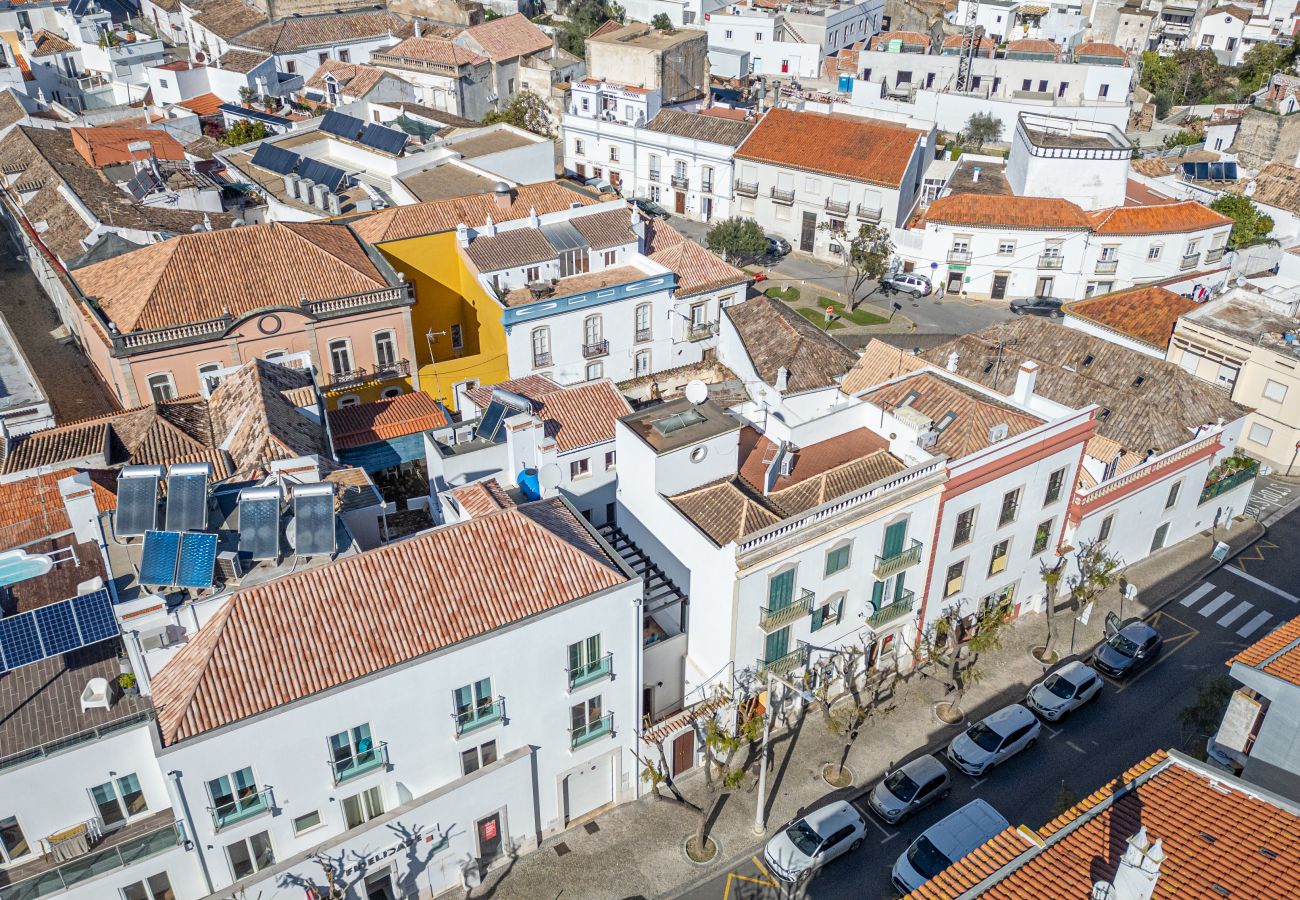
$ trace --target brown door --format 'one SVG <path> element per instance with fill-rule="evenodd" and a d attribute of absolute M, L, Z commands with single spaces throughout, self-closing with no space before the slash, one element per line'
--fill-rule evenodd
<path fill-rule="evenodd" d="M 694 745 L 694 734 L 691 730 L 675 738 L 673 744 L 673 774 L 677 775 L 692 768 L 695 762 Z"/>
<path fill-rule="evenodd" d="M 575 171 L 578 178 L 584 181 L 587 177 L 587 168 L 585 164 L 580 163 L 575 165 Z"/>
<path fill-rule="evenodd" d="M 682 192 L 675 192 L 675 212 L 679 214 L 684 214 L 686 205 L 686 195 Z"/>
<path fill-rule="evenodd" d="M 1007 284 L 1008 282 L 1008 275 L 1004 274 L 995 274 L 993 278 L 991 296 L 992 299 L 1000 300 L 1005 298 Z"/>
<path fill-rule="evenodd" d="M 817 222 L 817 217 L 816 213 L 810 212 L 803 212 L 800 247 L 801 251 L 810 253 L 813 251 Z"/>

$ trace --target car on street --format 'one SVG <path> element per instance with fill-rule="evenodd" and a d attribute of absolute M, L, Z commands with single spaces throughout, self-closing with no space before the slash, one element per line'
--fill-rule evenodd
<path fill-rule="evenodd" d="M 764 857 L 770 870 L 784 881 L 795 882 L 811 875 L 813 871 L 840 856 L 861 846 L 866 828 L 866 821 L 854 806 L 844 801 L 837 801 L 812 811 L 792 822 L 772 838 L 764 848 Z"/>
<path fill-rule="evenodd" d="M 1053 672 L 1045 679 L 1031 687 L 1026 698 L 1026 706 L 1048 721 L 1055 722 L 1096 697 L 1101 691 L 1103 680 L 1096 671 L 1081 661 L 1076 660 L 1070 662 Z"/>
<path fill-rule="evenodd" d="M 910 294 L 917 297 L 924 297 L 929 295 L 933 289 L 930 279 L 917 273 L 897 273 L 891 275 L 887 275 L 879 281 L 882 288 Z"/>
<path fill-rule="evenodd" d="M 891 873 L 891 879 L 895 887 L 904 894 L 917 890 L 949 866 L 1010 826 L 1006 819 L 984 800 L 975 799 L 925 830 L 896 860 Z"/>
<path fill-rule="evenodd" d="M 591 178 L 584 181 L 585 185 L 592 188 L 601 193 L 616 193 L 615 188 L 608 182 L 601 178 Z"/>
<path fill-rule="evenodd" d="M 1035 743 L 1041 730 L 1041 723 L 1023 704 L 1012 704 L 973 724 L 950 743 L 946 753 L 950 761 L 969 776 L 978 777 Z"/>
<path fill-rule="evenodd" d="M 886 773 L 885 777 L 874 787 L 868 797 L 868 807 L 887 824 L 899 824 L 920 810 L 947 797 L 951 792 L 951 779 L 947 768 L 933 755 L 926 754 Z"/>
<path fill-rule="evenodd" d="M 666 220 L 671 217 L 669 212 L 656 202 L 647 199 L 637 198 L 632 201 L 638 209 L 649 217 Z"/>
<path fill-rule="evenodd" d="M 1057 298 L 1042 296 L 1012 300 L 1009 305 L 1010 311 L 1017 316 L 1032 315 L 1050 318 L 1061 318 L 1064 314 L 1062 309 L 1063 301 Z"/>
<path fill-rule="evenodd" d="M 1092 657 L 1092 665 L 1103 674 L 1118 679 L 1129 677 L 1156 659 L 1162 650 L 1163 642 L 1161 636 L 1151 625 L 1134 617 L 1118 627 L 1107 624 L 1107 637 L 1095 650 Z"/>
<path fill-rule="evenodd" d="M 772 235 L 766 235 L 768 246 L 767 255 L 771 257 L 778 258 L 784 257 L 790 253 L 792 248 L 788 241 L 778 236 Z"/>

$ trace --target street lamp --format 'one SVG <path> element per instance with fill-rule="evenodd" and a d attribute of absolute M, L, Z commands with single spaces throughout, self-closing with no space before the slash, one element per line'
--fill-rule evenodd
<path fill-rule="evenodd" d="M 779 682 L 786 688 L 794 691 L 806 704 L 814 699 L 812 694 L 796 686 L 769 670 L 767 674 L 767 708 L 764 715 L 764 725 L 757 792 L 757 803 L 753 832 L 760 835 L 766 831 L 766 818 L 765 801 L 771 717 L 775 706 L 774 699 L 774 683 Z"/>

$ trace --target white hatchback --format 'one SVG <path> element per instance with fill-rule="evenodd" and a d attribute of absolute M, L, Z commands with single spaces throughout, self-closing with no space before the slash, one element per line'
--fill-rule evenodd
<path fill-rule="evenodd" d="M 1096 697 L 1101 691 L 1103 680 L 1096 671 L 1082 662 L 1076 660 L 1068 663 L 1031 688 L 1026 696 L 1026 705 L 1048 721 L 1055 722 Z"/>
<path fill-rule="evenodd" d="M 1035 743 L 1042 727 L 1041 722 L 1022 704 L 1012 704 L 975 723 L 951 742 L 947 751 L 948 760 L 969 775 L 977 777 Z"/>
<path fill-rule="evenodd" d="M 861 846 L 866 826 L 865 818 L 848 802 L 838 801 L 819 808 L 792 822 L 772 838 L 764 848 L 764 858 L 771 872 L 783 881 L 794 882 L 809 876 L 815 869 L 840 856 Z"/>

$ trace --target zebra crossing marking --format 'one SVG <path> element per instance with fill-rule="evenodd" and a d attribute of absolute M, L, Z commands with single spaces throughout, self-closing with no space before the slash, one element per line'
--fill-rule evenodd
<path fill-rule="evenodd" d="M 1218 626 L 1228 627 L 1235 621 L 1247 612 L 1253 608 L 1253 604 L 1243 601 L 1217 621 Z"/>
<path fill-rule="evenodd" d="M 1215 585 L 1207 582 L 1203 584 L 1182 600 L 1180 605 L 1187 607 L 1192 606 L 1206 595 L 1215 589 Z"/>
<path fill-rule="evenodd" d="M 1235 632 L 1239 637 L 1248 638 L 1273 617 L 1268 612 L 1261 612 Z"/>
<path fill-rule="evenodd" d="M 1197 611 L 1201 616 L 1209 617 L 1232 600 L 1234 596 L 1231 592 L 1223 591 L 1213 600 Z"/>

